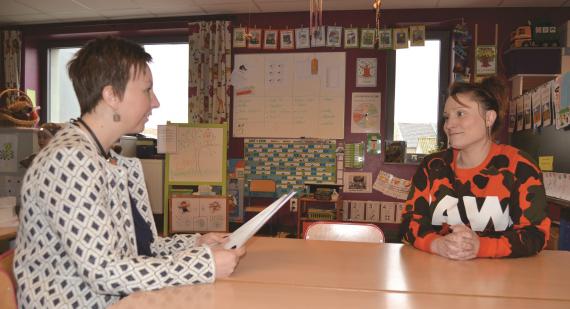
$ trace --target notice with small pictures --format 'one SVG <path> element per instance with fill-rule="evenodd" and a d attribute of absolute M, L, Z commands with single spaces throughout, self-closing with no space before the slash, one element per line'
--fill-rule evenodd
<path fill-rule="evenodd" d="M 397 177 L 392 174 L 380 170 L 375 181 L 373 185 L 373 189 L 381 192 L 386 195 L 402 200 L 406 200 L 411 186 L 411 181 Z"/>

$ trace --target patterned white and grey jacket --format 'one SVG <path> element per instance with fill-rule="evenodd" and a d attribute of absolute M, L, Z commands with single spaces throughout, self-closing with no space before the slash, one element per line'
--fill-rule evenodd
<path fill-rule="evenodd" d="M 18 303 L 20 308 L 103 308 L 118 301 L 121 297 L 137 291 L 157 289 L 168 286 L 213 282 L 215 278 L 214 258 L 208 247 L 194 247 L 197 235 L 176 235 L 172 237 L 158 237 L 139 160 L 115 155 L 118 160 L 117 165 L 111 164 L 98 154 L 96 144 L 88 135 L 73 125 L 68 125 L 53 138 L 47 147 L 39 153 L 24 177 L 21 193 L 20 223 L 16 244 L 14 268 L 18 289 Z M 151 248 L 154 257 L 137 256 L 137 247 L 129 197 L 138 202 L 136 206 L 146 223 L 150 225 L 154 238 Z"/>

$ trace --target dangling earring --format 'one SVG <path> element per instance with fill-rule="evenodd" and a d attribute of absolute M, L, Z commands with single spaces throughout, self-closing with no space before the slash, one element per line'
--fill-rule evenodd
<path fill-rule="evenodd" d="M 113 113 L 113 121 L 116 122 L 120 122 L 121 118 L 121 117 L 115 110 Z"/>
<path fill-rule="evenodd" d="M 491 141 L 492 137 L 491 132 L 491 127 L 487 125 L 486 127 L 487 131 L 487 135 Z"/>

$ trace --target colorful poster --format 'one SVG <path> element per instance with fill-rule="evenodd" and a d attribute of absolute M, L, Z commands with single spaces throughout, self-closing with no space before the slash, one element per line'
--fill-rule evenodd
<path fill-rule="evenodd" d="M 543 126 L 548 126 L 552 124 L 552 120 L 551 97 L 551 86 L 552 82 L 548 82 L 540 87 L 539 90 L 541 94 L 542 110 L 542 116 Z"/>
<path fill-rule="evenodd" d="M 476 75 L 491 75 L 496 74 L 496 47 L 493 45 L 480 45 L 476 47 Z"/>
<path fill-rule="evenodd" d="M 352 144 L 345 144 L 345 159 L 344 164 L 346 168 L 363 168 L 364 162 L 364 143 L 356 143 Z"/>
<path fill-rule="evenodd" d="M 537 128 L 541 126 L 542 124 L 542 105 L 541 94 L 540 89 L 536 89 L 536 90 L 532 92 L 531 97 L 532 104 L 533 124 L 533 128 Z"/>
<path fill-rule="evenodd" d="M 411 186 L 411 181 L 397 177 L 392 174 L 380 170 L 373 185 L 374 189 L 381 192 L 386 195 L 402 200 L 406 200 L 409 191 Z"/>
<path fill-rule="evenodd" d="M 357 58 L 356 69 L 356 87 L 377 87 L 377 58 Z"/>
<path fill-rule="evenodd" d="M 563 128 L 570 125 L 570 72 L 556 78 L 558 86 L 557 88 L 558 90 L 556 94 L 558 103 L 558 111 L 557 109 L 559 127 L 557 125 L 557 129 Z"/>
<path fill-rule="evenodd" d="M 367 153 L 370 154 L 377 155 L 381 153 L 381 137 L 380 133 L 370 133 L 372 134 L 367 134 Z"/>
<path fill-rule="evenodd" d="M 532 114 L 531 93 L 527 93 L 523 95 L 524 115 L 524 129 L 530 129 L 532 125 L 532 119 L 531 112 Z"/>
<path fill-rule="evenodd" d="M 354 92 L 352 95 L 352 104 L 351 127 L 351 133 L 380 133 L 381 93 L 379 92 Z"/>

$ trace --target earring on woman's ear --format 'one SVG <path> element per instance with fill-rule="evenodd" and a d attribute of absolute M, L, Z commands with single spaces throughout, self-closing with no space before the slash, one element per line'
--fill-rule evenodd
<path fill-rule="evenodd" d="M 113 113 L 113 121 L 116 122 L 120 122 L 121 118 L 119 114 L 115 111 Z"/>

